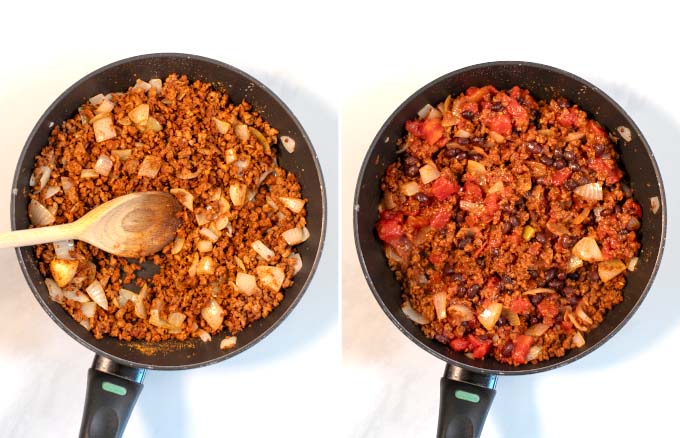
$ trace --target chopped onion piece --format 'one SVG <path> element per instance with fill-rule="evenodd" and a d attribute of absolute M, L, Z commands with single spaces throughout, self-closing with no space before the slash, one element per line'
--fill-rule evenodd
<path fill-rule="evenodd" d="M 148 289 L 145 283 L 138 294 L 136 299 L 134 303 L 134 312 L 137 317 L 142 319 L 146 319 L 147 315 L 147 310 L 144 301 L 148 294 Z"/>
<path fill-rule="evenodd" d="M 454 318 L 458 324 L 463 323 L 461 322 L 469 321 L 474 319 L 474 314 L 468 306 L 460 304 L 455 304 L 447 308 L 448 313 L 453 313 Z"/>
<path fill-rule="evenodd" d="M 98 280 L 94 280 L 91 284 L 86 287 L 86 292 L 94 302 L 105 310 L 108 310 L 108 302 L 105 293 L 101 284 Z"/>
<path fill-rule="evenodd" d="M 468 173 L 473 176 L 481 176 L 486 174 L 486 169 L 484 165 L 476 161 L 472 160 L 468 160 L 467 163 L 467 173 Z"/>
<path fill-rule="evenodd" d="M 455 132 L 454 137 L 463 138 L 469 138 L 473 135 L 471 133 L 463 129 L 460 129 Z"/>
<path fill-rule="evenodd" d="M 529 336 L 538 337 L 542 336 L 550 327 L 548 325 L 541 323 L 537 323 L 526 330 L 524 334 Z"/>
<path fill-rule="evenodd" d="M 213 117 L 213 120 L 215 124 L 217 131 L 221 134 L 226 134 L 230 128 L 231 124 L 225 121 L 223 121 L 217 118 Z"/>
<path fill-rule="evenodd" d="M 237 337 L 235 336 L 229 336 L 225 338 L 220 342 L 220 349 L 225 350 L 234 348 L 237 342 Z"/>
<path fill-rule="evenodd" d="M 207 212 L 203 209 L 202 208 L 195 211 L 195 218 L 198 226 L 202 226 L 210 222 L 210 221 L 207 214 Z"/>
<path fill-rule="evenodd" d="M 309 236 L 309 232 L 306 227 L 300 228 L 296 227 L 282 233 L 281 235 L 286 242 L 291 246 L 299 244 L 305 241 Z"/>
<path fill-rule="evenodd" d="M 548 221 L 546 227 L 551 233 L 557 236 L 562 236 L 568 234 L 569 234 L 569 230 L 566 227 L 566 226 L 560 223 L 557 223 L 553 221 Z"/>
<path fill-rule="evenodd" d="M 203 236 L 209 240 L 214 243 L 218 240 L 219 236 L 210 229 L 205 227 L 204 227 L 199 230 L 199 234 Z"/>
<path fill-rule="evenodd" d="M 579 186 L 574 189 L 574 193 L 587 200 L 596 201 L 601 201 L 603 198 L 603 194 L 602 187 L 600 183 L 590 183 Z"/>
<path fill-rule="evenodd" d="M 613 260 L 603 261 L 598 264 L 598 273 L 601 280 L 605 283 L 609 281 L 625 271 L 627 270 L 627 265 L 622 261 L 618 259 Z"/>
<path fill-rule="evenodd" d="M 234 166 L 236 166 L 238 170 L 238 174 L 240 175 L 244 170 L 248 168 L 250 163 L 249 162 L 248 160 L 239 160 L 241 159 L 234 161 Z"/>
<path fill-rule="evenodd" d="M 495 131 L 491 131 L 490 130 L 489 135 L 496 143 L 501 144 L 505 142 L 505 137 L 499 133 Z"/>
<path fill-rule="evenodd" d="M 113 110 L 114 106 L 114 103 L 107 99 L 103 99 L 100 103 L 95 110 L 95 114 L 109 113 Z"/>
<path fill-rule="evenodd" d="M 516 312 L 513 311 L 508 308 L 503 308 L 502 314 L 501 315 L 508 320 L 508 323 L 513 327 L 519 326 L 521 323 L 519 316 Z"/>
<path fill-rule="evenodd" d="M 447 306 L 446 308 L 447 301 L 445 292 L 439 292 L 434 294 L 432 298 L 435 309 L 435 312 L 438 320 L 442 320 L 447 318 Z"/>
<path fill-rule="evenodd" d="M 234 206 L 241 206 L 245 204 L 247 193 L 247 186 L 242 183 L 235 183 L 230 185 L 229 189 L 229 193 L 231 201 Z"/>
<path fill-rule="evenodd" d="M 127 289 L 121 288 L 119 292 L 118 299 L 118 303 L 120 308 L 124 308 L 128 301 L 131 301 L 134 305 L 137 301 L 137 297 L 138 298 L 137 294 Z"/>
<path fill-rule="evenodd" d="M 546 293 L 555 293 L 557 292 L 553 289 L 547 288 L 536 288 L 525 291 L 521 294 L 524 295 L 534 295 Z"/>
<path fill-rule="evenodd" d="M 271 260 L 276 254 L 261 241 L 256 239 L 251 245 L 255 252 L 266 261 Z"/>
<path fill-rule="evenodd" d="M 64 297 L 71 300 L 78 302 L 83 303 L 90 301 L 90 298 L 85 294 L 75 289 L 68 289 L 64 290 Z"/>
<path fill-rule="evenodd" d="M 496 302 L 489 305 L 478 315 L 478 319 L 481 324 L 488 330 L 492 330 L 496 323 L 500 317 L 503 307 L 502 303 L 496 303 Z"/>
<path fill-rule="evenodd" d="M 585 135 L 583 132 L 574 132 L 567 134 L 564 139 L 566 141 L 564 142 L 569 142 L 582 139 Z"/>
<path fill-rule="evenodd" d="M 234 126 L 234 132 L 236 136 L 238 139 L 243 141 L 248 140 L 250 136 L 250 132 L 248 128 L 245 124 L 239 123 Z"/>
<path fill-rule="evenodd" d="M 220 305 L 213 297 L 201 311 L 201 315 L 206 322 L 213 330 L 217 330 L 221 328 L 225 313 L 224 309 Z"/>
<path fill-rule="evenodd" d="M 66 240 L 64 241 L 58 241 L 53 243 L 55 255 L 58 259 L 67 260 L 74 260 L 74 257 L 72 257 L 70 251 L 75 248 L 75 244 L 73 240 Z"/>
<path fill-rule="evenodd" d="M 197 250 L 202 253 L 211 252 L 213 248 L 213 245 L 211 241 L 207 240 L 199 240 L 197 244 Z"/>
<path fill-rule="evenodd" d="M 572 254 L 577 257 L 584 261 L 591 262 L 602 261 L 602 254 L 598 245 L 595 239 L 591 237 L 584 237 L 576 243 L 572 249 Z"/>
<path fill-rule="evenodd" d="M 86 329 L 86 330 L 90 331 L 91 329 L 91 325 L 89 319 L 84 319 L 78 324 L 80 325 Z"/>
<path fill-rule="evenodd" d="M 258 129 L 251 127 L 248 128 L 250 132 L 256 139 L 265 149 L 265 151 L 268 151 L 269 146 L 269 142 L 268 141 L 265 137 Z"/>
<path fill-rule="evenodd" d="M 150 311 L 149 323 L 157 327 L 169 330 L 173 328 L 167 321 L 161 319 L 159 313 L 159 309 L 153 309 L 153 307 Z"/>
<path fill-rule="evenodd" d="M 423 166 L 419 169 L 420 177 L 423 184 L 427 184 L 439 178 L 440 173 L 433 163 L 428 163 Z"/>
<path fill-rule="evenodd" d="M 400 191 L 406 196 L 412 196 L 420 192 L 420 185 L 415 181 L 411 181 L 405 183 L 400 186 Z"/>
<path fill-rule="evenodd" d="M 174 329 L 180 329 L 182 325 L 182 324 L 186 318 L 186 315 L 182 313 L 178 312 L 173 312 L 168 315 L 167 321 L 170 326 Z"/>
<path fill-rule="evenodd" d="M 97 143 L 105 141 L 116 137 L 117 135 L 112 118 L 109 113 L 105 116 L 93 122 L 92 126 L 94 131 L 95 137 Z"/>
<path fill-rule="evenodd" d="M 628 271 L 634 272 L 636 268 L 639 260 L 639 258 L 638 257 L 632 257 L 627 266 Z"/>
<path fill-rule="evenodd" d="M 54 280 L 50 278 L 45 278 L 45 282 L 50 298 L 54 301 L 60 303 L 63 301 L 64 295 L 63 291 Z"/>
<path fill-rule="evenodd" d="M 527 362 L 529 362 L 538 358 L 538 357 L 542 351 L 542 346 L 537 345 L 533 345 L 529 350 L 526 358 Z"/>
<path fill-rule="evenodd" d="M 402 258 L 397 252 L 392 245 L 387 244 L 386 246 L 385 244 L 385 253 L 387 258 L 399 264 L 403 263 L 403 259 Z"/>
<path fill-rule="evenodd" d="M 46 185 L 49 180 L 50 179 L 52 170 L 49 166 L 41 166 L 39 169 L 40 176 L 39 181 L 40 183 L 38 187 L 38 191 L 42 191 L 42 190 Z"/>
<path fill-rule="evenodd" d="M 137 79 L 133 88 L 134 89 L 140 89 L 146 92 L 150 89 L 151 89 L 151 85 L 148 83 L 140 79 Z"/>
<path fill-rule="evenodd" d="M 192 264 L 190 266 L 188 270 L 188 275 L 191 277 L 195 277 L 199 260 L 199 256 L 197 252 L 193 256 Z"/>
<path fill-rule="evenodd" d="M 573 313 L 570 312 L 565 314 L 566 315 L 565 319 L 568 319 L 578 330 L 586 332 L 589 328 L 585 326 L 580 323 L 576 318 Z"/>
<path fill-rule="evenodd" d="M 505 187 L 502 181 L 497 181 L 488 189 L 487 193 L 491 194 L 498 193 L 504 191 Z"/>
<path fill-rule="evenodd" d="M 91 301 L 84 303 L 81 304 L 81 311 L 87 318 L 91 318 L 95 316 L 97 305 L 95 302 Z"/>
<path fill-rule="evenodd" d="M 259 266 L 255 268 L 256 274 L 259 280 L 261 285 L 277 293 L 280 290 L 285 279 L 285 275 L 284 270 L 280 268 L 275 266 Z"/>
<path fill-rule="evenodd" d="M 140 104 L 129 112 L 128 116 L 132 122 L 138 125 L 146 125 L 149 117 L 149 104 Z"/>
<path fill-rule="evenodd" d="M 256 282 L 256 278 L 254 275 L 248 274 L 242 272 L 238 272 L 235 281 L 237 289 L 241 292 L 249 296 L 256 292 L 259 289 Z"/>
<path fill-rule="evenodd" d="M 48 199 L 52 197 L 58 193 L 61 189 L 60 187 L 56 186 L 48 186 L 45 191 L 44 199 Z"/>
<path fill-rule="evenodd" d="M 585 340 L 581 332 L 577 331 L 572 338 L 572 342 L 575 347 L 579 348 L 585 345 Z"/>
<path fill-rule="evenodd" d="M 162 163 L 162 159 L 159 157 L 151 155 L 147 155 L 144 159 L 138 171 L 138 176 L 144 177 L 155 178 L 160 170 Z"/>
<path fill-rule="evenodd" d="M 86 168 L 81 170 L 80 178 L 83 179 L 92 179 L 97 178 L 101 175 L 98 172 L 93 169 Z"/>
<path fill-rule="evenodd" d="M 150 130 L 154 132 L 158 132 L 162 131 L 163 127 L 162 126 L 158 120 L 152 116 L 149 116 L 146 125 L 146 130 Z"/>
<path fill-rule="evenodd" d="M 588 325 L 589 325 L 593 324 L 593 321 L 582 308 L 581 302 L 579 302 L 574 311 L 575 315 L 584 323 Z"/>
<path fill-rule="evenodd" d="M 425 106 L 420 109 L 417 114 L 420 119 L 425 119 L 430 113 L 433 109 L 434 109 L 432 105 L 428 103 L 429 104 L 425 104 Z"/>
<path fill-rule="evenodd" d="M 188 209 L 188 210 L 193 211 L 193 202 L 194 198 L 193 195 L 184 189 L 178 188 L 170 189 L 170 193 L 174 195 L 182 205 Z"/>
<path fill-rule="evenodd" d="M 294 213 L 299 214 L 304 207 L 305 200 L 301 199 L 286 197 L 279 197 L 279 199 L 284 206 Z"/>
<path fill-rule="evenodd" d="M 298 253 L 294 253 L 289 256 L 289 258 L 295 259 L 295 263 L 293 267 L 293 275 L 297 275 L 303 267 L 303 263 L 301 257 Z"/>
<path fill-rule="evenodd" d="M 160 95 L 162 91 L 162 80 L 158 78 L 153 78 L 155 79 L 150 79 L 148 83 L 149 83 L 150 87 L 155 89 L 157 93 L 157 95 Z"/>
<path fill-rule="evenodd" d="M 218 230 L 231 229 L 230 224 L 229 217 L 225 214 L 224 214 L 220 216 L 214 221 L 215 227 Z"/>
<path fill-rule="evenodd" d="M 215 271 L 216 266 L 216 262 L 214 260 L 211 256 L 202 257 L 198 263 L 196 271 L 197 275 L 213 275 Z"/>
<path fill-rule="evenodd" d="M 465 200 L 461 200 L 459 203 L 459 206 L 461 210 L 472 212 L 477 212 L 482 211 L 480 210 L 484 208 L 484 204 L 478 203 L 473 202 Z"/>
<path fill-rule="evenodd" d="M 64 259 L 54 258 L 50 263 L 50 270 L 55 281 L 62 288 L 70 283 L 73 279 L 78 271 L 79 263 L 77 260 L 69 259 Z"/>
<path fill-rule="evenodd" d="M 132 149 L 121 149 L 119 150 L 113 150 L 111 153 L 115 156 L 121 161 L 125 161 L 126 160 L 130 157 Z"/>
<path fill-rule="evenodd" d="M 196 331 L 196 333 L 201 340 L 206 343 L 211 341 L 211 336 L 209 333 L 202 329 L 200 329 Z"/>
<path fill-rule="evenodd" d="M 291 137 L 287 136 L 281 136 L 280 139 L 281 143 L 287 152 L 292 153 L 294 152 L 295 148 L 295 142 Z"/>
<path fill-rule="evenodd" d="M 106 97 L 101 93 L 98 94 L 90 98 L 89 101 L 93 106 L 98 106 L 102 101 L 106 99 Z"/>
<path fill-rule="evenodd" d="M 173 245 L 171 250 L 171 254 L 178 254 L 183 248 L 185 241 L 186 240 L 182 237 L 177 236 L 174 240 Z"/>
<path fill-rule="evenodd" d="M 94 169 L 97 173 L 104 176 L 108 176 L 113 166 L 113 162 L 109 157 L 105 155 L 101 155 L 98 159 L 95 164 Z"/>
<path fill-rule="evenodd" d="M 402 304 L 401 308 L 404 314 L 415 323 L 423 325 L 425 324 L 429 324 L 431 321 L 427 319 L 421 314 L 413 309 L 408 301 L 406 301 Z"/>
<path fill-rule="evenodd" d="M 650 198 L 651 213 L 655 214 L 659 211 L 660 207 L 660 202 L 659 197 L 655 196 Z"/>
<path fill-rule="evenodd" d="M 228 165 L 236 161 L 237 157 L 235 149 L 227 149 L 225 152 L 225 163 Z"/>
<path fill-rule="evenodd" d="M 566 273 L 572 273 L 584 265 L 583 260 L 577 257 L 572 255 L 567 262 L 566 267 Z"/>

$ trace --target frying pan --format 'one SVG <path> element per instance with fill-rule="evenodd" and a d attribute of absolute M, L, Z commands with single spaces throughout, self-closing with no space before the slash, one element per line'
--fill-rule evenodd
<path fill-rule="evenodd" d="M 39 303 L 55 323 L 81 344 L 97 354 L 88 375 L 88 385 L 80 437 L 120 437 L 141 390 L 145 369 L 179 370 L 209 365 L 237 355 L 256 344 L 275 329 L 295 307 L 309 283 L 316 268 L 322 250 L 326 219 L 326 194 L 320 167 L 312 145 L 302 126 L 282 101 L 259 81 L 232 66 L 208 58 L 183 54 L 149 54 L 122 60 L 104 67 L 84 77 L 68 89 L 50 106 L 37 123 L 24 146 L 15 172 L 11 202 L 11 229 L 24 229 L 30 227 L 27 212 L 30 176 L 34 165 L 34 158 L 46 144 L 52 127 L 72 117 L 88 98 L 97 94 L 125 90 L 138 79 L 163 78 L 172 73 L 186 74 L 190 79 L 213 83 L 216 88 L 229 94 L 231 101 L 238 103 L 244 98 L 273 126 L 296 141 L 295 153 L 280 152 L 278 159 L 281 166 L 294 173 L 301 185 L 303 197 L 307 198 L 308 227 L 311 237 L 297 248 L 304 262 L 302 270 L 296 276 L 294 285 L 287 289 L 283 300 L 268 317 L 258 320 L 238 334 L 237 346 L 230 350 L 221 350 L 218 345 L 224 336 L 215 336 L 207 344 L 195 338 L 184 342 L 168 341 L 157 344 L 138 342 L 129 343 L 108 337 L 97 340 L 77 322 L 57 303 L 50 299 L 32 247 L 17 248 L 16 253 L 26 280 Z M 151 273 L 151 264 L 144 264 L 140 277 Z"/>
<path fill-rule="evenodd" d="M 666 226 L 666 208 L 662 181 L 652 151 L 634 122 L 610 97 L 590 83 L 570 73 L 551 67 L 534 63 L 505 61 L 474 65 L 445 75 L 424 86 L 410 97 L 389 117 L 376 136 L 363 162 L 355 193 L 354 234 L 359 258 L 366 279 L 379 305 L 399 330 L 418 346 L 447 363 L 445 374 L 442 380 L 437 438 L 479 437 L 494 397 L 497 376 L 527 374 L 551 370 L 575 361 L 596 349 L 616 333 L 630 318 L 643 300 L 653 281 L 663 252 Z M 419 327 L 401 312 L 401 288 L 387 264 L 382 244 L 375 231 L 381 197 L 380 183 L 388 165 L 397 160 L 395 140 L 404 135 L 404 122 L 413 118 L 424 105 L 443 101 L 448 94 L 455 96 L 472 86 L 481 86 L 491 84 L 500 89 L 508 89 L 515 85 L 528 89 L 541 100 L 562 96 L 579 105 L 616 137 L 620 160 L 630 179 L 630 185 L 643 210 L 642 226 L 639 232 L 642 245 L 637 269 L 627 274 L 627 284 L 623 292 L 623 301 L 610 311 L 601 325 L 586 335 L 586 345 L 579 349 L 572 349 L 562 357 L 516 367 L 500 363 L 491 358 L 473 360 L 434 340 L 426 338 Z M 651 197 L 659 197 L 661 208 L 655 213 L 651 213 Z"/>

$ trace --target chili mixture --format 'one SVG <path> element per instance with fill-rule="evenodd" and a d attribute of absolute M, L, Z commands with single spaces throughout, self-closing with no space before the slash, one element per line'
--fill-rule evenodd
<path fill-rule="evenodd" d="M 490 85 L 479 88 L 473 87 L 457 97 L 449 96 L 435 108 L 427 104 L 414 119 L 405 123 L 406 135 L 398 141 L 399 159 L 388 167 L 381 187 L 384 195 L 376 232 L 384 243 L 388 263 L 403 287 L 403 312 L 422 327 L 424 334 L 475 360 L 490 357 L 507 364 L 518 365 L 563 356 L 568 349 L 584 347 L 586 334 L 601 323 L 607 311 L 622 300 L 626 271 L 635 270 L 640 244 L 637 236 L 642 212 L 617 162 L 618 155 L 608 133 L 577 106 L 562 98 L 538 102 L 527 90 L 516 87 L 501 91 Z"/>
<path fill-rule="evenodd" d="M 236 103 L 209 84 L 173 74 L 163 80 L 139 81 L 126 92 L 94 96 L 80 107 L 76 116 L 53 128 L 47 144 L 35 160 L 29 216 L 35 227 L 74 221 L 99 204 L 131 192 L 164 191 L 174 194 L 184 209 L 179 214 L 182 221 L 174 241 L 152 257 L 134 260 L 111 255 L 83 242 L 66 241 L 37 246 L 35 251 L 51 297 L 98 339 L 106 335 L 129 341 L 135 339 L 151 342 L 198 337 L 207 342 L 224 328 L 230 334 L 220 342 L 223 349 L 235 346 L 237 333 L 257 319 L 267 317 L 283 298 L 283 290 L 293 284 L 293 276 L 302 268 L 302 260 L 293 247 L 307 239 L 305 200 L 294 175 L 278 166 L 276 156 L 277 132 L 246 102 Z M 146 280 L 136 274 L 146 260 L 157 266 L 157 273 Z M 284 136 L 279 140 L 290 153 L 294 150 L 294 140 Z"/>

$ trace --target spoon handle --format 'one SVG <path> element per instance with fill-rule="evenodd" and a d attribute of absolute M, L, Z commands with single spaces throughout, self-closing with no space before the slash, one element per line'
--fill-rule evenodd
<path fill-rule="evenodd" d="M 27 229 L 8 232 L 0 232 L 0 248 L 18 247 L 35 245 L 45 243 L 77 238 L 79 234 L 79 228 L 72 223 L 59 225 Z"/>

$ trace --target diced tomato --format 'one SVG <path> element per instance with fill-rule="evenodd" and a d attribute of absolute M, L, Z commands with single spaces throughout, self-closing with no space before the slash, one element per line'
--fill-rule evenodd
<path fill-rule="evenodd" d="M 511 99 L 508 103 L 506 107 L 509 114 L 511 115 L 516 127 L 520 128 L 524 128 L 528 125 L 529 119 L 529 115 L 527 109 L 518 103 L 515 99 Z"/>
<path fill-rule="evenodd" d="M 428 144 L 433 145 L 439 140 L 441 139 L 444 133 L 444 129 L 441 123 L 441 119 L 437 118 L 427 119 L 424 121 L 422 129 L 423 137 Z"/>
<path fill-rule="evenodd" d="M 468 200 L 474 202 L 478 202 L 482 200 L 483 193 L 480 186 L 470 181 L 466 181 L 464 185 L 464 192 Z"/>
<path fill-rule="evenodd" d="M 508 95 L 514 99 L 516 99 L 521 96 L 520 95 L 521 90 L 518 86 L 514 85 L 509 91 Z"/>
<path fill-rule="evenodd" d="M 456 193 L 459 189 L 457 184 L 453 182 L 446 176 L 441 176 L 432 184 L 432 192 L 435 197 L 439 200 L 443 200 L 447 198 L 452 194 Z"/>
<path fill-rule="evenodd" d="M 492 344 L 492 340 L 482 340 L 473 335 L 468 336 L 469 341 L 469 345 L 472 352 L 473 358 L 478 359 L 482 359 L 488 353 L 490 349 Z"/>
<path fill-rule="evenodd" d="M 556 118 L 558 124 L 564 127 L 570 127 L 574 125 L 578 118 L 577 114 L 577 110 L 572 108 L 570 109 L 563 109 L 560 113 Z"/>
<path fill-rule="evenodd" d="M 401 224 L 398 220 L 394 219 L 381 219 L 376 225 L 378 233 L 379 238 L 385 242 L 390 242 L 399 238 L 403 235 L 403 229 Z"/>
<path fill-rule="evenodd" d="M 380 219 L 387 220 L 395 219 L 400 223 L 404 222 L 403 221 L 403 217 L 400 211 L 398 210 L 384 210 L 380 215 Z"/>
<path fill-rule="evenodd" d="M 488 194 L 486 197 L 484 202 L 485 206 L 485 210 L 486 214 L 492 217 L 499 208 L 498 205 L 498 195 L 495 193 L 491 194 Z"/>
<path fill-rule="evenodd" d="M 460 110 L 461 114 L 466 111 L 469 111 L 475 114 L 479 113 L 479 107 L 477 103 L 475 102 L 466 102 L 460 106 Z"/>
<path fill-rule="evenodd" d="M 451 211 L 445 208 L 441 208 L 435 213 L 430 222 L 431 227 L 436 230 L 442 229 L 450 221 L 451 215 Z"/>
<path fill-rule="evenodd" d="M 610 159 L 595 158 L 588 163 L 588 167 L 595 171 L 599 177 L 605 179 L 605 183 L 610 184 L 614 184 L 620 180 L 623 176 L 623 172 L 616 166 L 614 160 Z"/>
<path fill-rule="evenodd" d="M 609 174 L 605 179 L 605 183 L 611 185 L 616 183 L 621 180 L 622 177 L 623 179 L 624 174 L 622 170 L 617 167 L 614 167 Z"/>
<path fill-rule="evenodd" d="M 429 256 L 428 258 L 431 263 L 436 266 L 438 266 L 443 263 L 446 259 L 446 255 L 440 253 L 432 252 Z"/>
<path fill-rule="evenodd" d="M 509 305 L 509 309 L 514 312 L 518 314 L 527 314 L 531 311 L 532 307 L 531 302 L 525 297 L 517 297 L 512 300 Z"/>
<path fill-rule="evenodd" d="M 589 120 L 586 126 L 587 130 L 591 133 L 596 136 L 603 137 L 607 137 L 607 135 L 604 129 L 596 122 L 592 120 Z"/>
<path fill-rule="evenodd" d="M 449 346 L 455 351 L 462 352 L 460 351 L 465 351 L 469 345 L 469 341 L 465 339 L 461 338 L 457 338 L 450 341 Z"/>
<path fill-rule="evenodd" d="M 405 128 L 408 132 L 417 137 L 422 138 L 423 136 L 423 121 L 415 120 L 410 120 L 405 123 Z"/>
<path fill-rule="evenodd" d="M 538 313 L 545 319 L 552 319 L 556 317 L 559 313 L 559 308 L 557 303 L 554 299 L 546 298 L 541 301 L 537 306 Z"/>
<path fill-rule="evenodd" d="M 572 329 L 573 328 L 573 324 L 571 322 L 564 320 L 560 324 L 563 330 L 568 331 Z"/>
<path fill-rule="evenodd" d="M 514 346 L 512 356 L 514 362 L 518 364 L 526 362 L 526 358 L 529 350 L 534 342 L 534 338 L 530 336 L 524 335 L 519 335 L 514 342 Z"/>
<path fill-rule="evenodd" d="M 560 186 L 564 184 L 569 178 L 572 172 L 569 168 L 566 167 L 558 171 L 554 172 L 551 178 L 551 184 L 555 186 Z"/>
<path fill-rule="evenodd" d="M 624 213 L 627 213 L 637 217 L 642 217 L 642 210 L 639 204 L 631 198 L 628 198 L 624 203 L 622 207 Z"/>
<path fill-rule="evenodd" d="M 496 132 L 501 135 L 506 136 L 510 135 L 512 131 L 512 118 L 509 113 L 503 112 L 492 112 L 485 118 L 484 122 L 485 126 L 491 130 Z"/>

